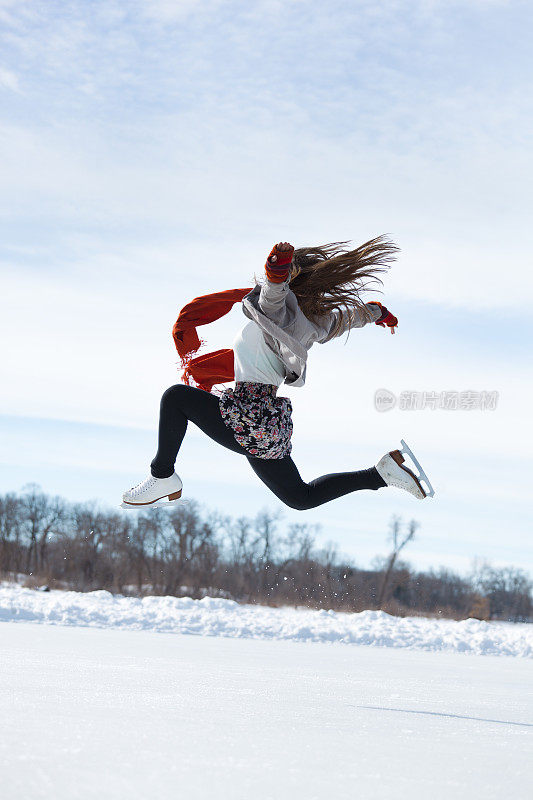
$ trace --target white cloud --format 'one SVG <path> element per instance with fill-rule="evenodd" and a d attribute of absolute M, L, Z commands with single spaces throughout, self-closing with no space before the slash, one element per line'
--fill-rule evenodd
<path fill-rule="evenodd" d="M 165 23 L 173 23 L 181 20 L 190 12 L 198 8 L 204 13 L 220 3 L 206 2 L 206 0 L 140 0 L 137 4 L 138 12 L 150 20 Z"/>
<path fill-rule="evenodd" d="M 272 238 L 288 237 L 300 244 L 348 238 L 359 240 L 388 230 L 402 247 L 403 257 L 388 280 L 388 290 L 401 297 L 466 308 L 499 308 L 503 270 L 512 271 L 524 304 L 533 302 L 532 272 L 522 254 L 533 250 L 527 215 L 527 183 L 521 179 L 527 167 L 520 153 L 456 159 L 435 163 L 421 156 L 397 157 L 376 147 L 357 148 L 355 142 L 330 142 L 305 129 L 297 140 L 290 131 L 256 130 L 228 119 L 219 137 L 203 125 L 203 114 L 155 118 L 149 127 L 143 120 L 133 138 L 126 125 L 112 125 L 110 131 L 79 123 L 30 129 L 12 125 L 1 126 L 0 142 L 3 164 L 3 215 L 7 228 L 3 243 L 14 248 L 20 247 L 16 232 L 21 219 L 37 233 L 45 221 L 48 231 L 55 231 L 55 268 L 71 270 L 79 257 L 73 259 L 71 229 L 83 232 L 90 253 L 131 249 L 128 239 L 134 231 L 136 249 L 152 249 L 161 239 L 169 250 L 208 240 L 209 264 L 222 242 L 240 239 L 248 246 L 250 264 Z M 240 281 L 236 263 L 234 280 Z"/>
<path fill-rule="evenodd" d="M 17 75 L 10 70 L 0 68 L 0 85 L 12 91 L 16 92 L 20 91 L 19 84 L 19 79 Z"/>

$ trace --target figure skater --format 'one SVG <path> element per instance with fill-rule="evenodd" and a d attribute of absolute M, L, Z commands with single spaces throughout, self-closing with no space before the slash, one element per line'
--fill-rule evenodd
<path fill-rule="evenodd" d="M 370 468 L 321 476 L 306 484 L 291 456 L 292 406 L 289 398 L 276 396 L 281 383 L 300 388 L 305 382 L 308 351 L 315 342 L 323 344 L 344 333 L 374 323 L 394 332 L 399 320 L 378 301 L 363 302 L 360 295 L 370 281 L 382 283 L 378 275 L 389 267 L 399 249 L 383 235 L 352 250 L 345 249 L 346 242 L 295 249 L 285 241 L 274 246 L 266 262 L 264 280 L 250 289 L 229 290 L 197 298 L 183 308 L 173 329 L 174 338 L 184 369 L 184 383 L 173 385 L 164 392 L 160 406 L 158 450 L 151 464 L 150 476 L 123 494 L 123 508 L 143 509 L 177 503 L 182 493 L 182 481 L 173 468 L 190 420 L 221 446 L 246 457 L 255 474 L 285 504 L 299 511 L 314 508 L 344 495 L 361 490 L 376 490 L 393 485 L 421 499 L 434 493 L 423 469 L 402 439 L 403 449 L 389 452 Z M 195 329 L 226 314 L 235 302 L 241 302 L 247 321 L 234 339 L 233 348 L 191 358 L 201 344 Z M 234 380 L 235 386 L 213 395 L 212 386 Z M 404 453 L 409 455 L 418 469 L 418 475 L 404 465 Z M 422 480 L 427 483 L 427 491 L 420 485 Z"/>

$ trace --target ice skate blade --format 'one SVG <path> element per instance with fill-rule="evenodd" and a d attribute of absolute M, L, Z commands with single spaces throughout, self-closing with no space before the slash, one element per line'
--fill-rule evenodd
<path fill-rule="evenodd" d="M 183 502 L 181 497 L 173 500 L 169 500 L 162 498 L 150 504 L 135 504 L 121 503 L 119 507 L 126 510 L 135 510 L 139 511 L 146 510 L 150 510 L 156 508 L 171 508 Z"/>
<path fill-rule="evenodd" d="M 434 497 L 435 492 L 424 470 L 418 460 L 409 447 L 403 438 L 401 442 L 402 447 L 400 451 L 401 453 L 405 453 L 412 461 L 418 471 L 417 479 L 421 484 L 423 480 L 427 486 L 427 490 L 423 487 L 422 487 L 427 497 Z"/>

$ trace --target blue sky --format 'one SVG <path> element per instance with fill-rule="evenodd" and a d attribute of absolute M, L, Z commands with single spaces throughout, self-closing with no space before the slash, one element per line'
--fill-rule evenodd
<path fill-rule="evenodd" d="M 286 510 L 285 518 L 323 525 L 323 537 L 363 564 L 386 549 L 387 522 L 394 512 L 420 520 L 422 529 L 408 556 L 419 566 L 446 564 L 465 571 L 474 557 L 533 568 L 530 529 L 530 368 L 527 360 L 533 287 L 531 257 L 531 7 L 527 2 L 413 0 L 389 2 L 125 2 L 0 2 L 0 240 L 2 360 L 0 491 L 15 490 L 30 480 L 75 500 L 94 498 L 113 505 L 123 490 L 142 478 L 152 455 L 158 400 L 163 388 L 177 380 L 176 358 L 169 332 L 180 306 L 196 295 L 223 288 L 250 285 L 274 241 L 289 240 L 300 245 L 350 238 L 357 242 L 387 231 L 403 250 L 385 283 L 385 300 L 401 320 L 396 338 L 374 327 L 311 352 L 307 387 L 288 391 L 295 408 L 294 456 L 304 476 L 370 465 L 404 436 L 420 455 L 438 490 L 436 501 L 418 504 L 397 492 L 353 496 L 304 514 Z M 177 467 L 190 495 L 236 516 L 279 504 L 239 460 L 190 430 Z M 375 412 L 371 398 L 378 387 L 400 390 L 497 390 L 501 396 L 496 412 Z M 212 348 L 229 345 L 241 320 L 237 309 L 208 332 Z"/>

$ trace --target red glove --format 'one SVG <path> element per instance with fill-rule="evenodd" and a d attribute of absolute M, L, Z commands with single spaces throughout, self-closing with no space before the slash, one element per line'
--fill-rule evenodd
<path fill-rule="evenodd" d="M 370 304 L 374 304 L 380 307 L 381 311 L 381 315 L 375 322 L 375 324 L 384 327 L 388 327 L 391 329 L 391 333 L 394 334 L 395 333 L 395 329 L 398 325 L 398 321 L 397 317 L 392 314 L 387 308 L 377 301 L 370 301 L 369 305 Z"/>
<path fill-rule="evenodd" d="M 268 280 L 275 283 L 282 283 L 286 281 L 288 277 L 294 253 L 294 247 L 288 243 L 279 243 L 274 246 L 265 264 L 265 268 Z"/>

